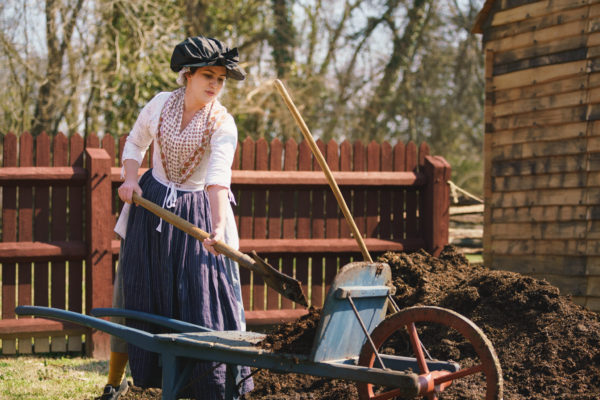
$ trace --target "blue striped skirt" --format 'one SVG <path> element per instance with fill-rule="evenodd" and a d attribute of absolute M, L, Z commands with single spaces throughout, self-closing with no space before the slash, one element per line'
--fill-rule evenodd
<path fill-rule="evenodd" d="M 137 310 L 189 322 L 216 330 L 243 330 L 239 301 L 232 281 L 231 272 L 222 256 L 215 257 L 204 248 L 201 242 L 176 228 L 139 206 L 131 206 L 126 237 L 120 262 L 123 274 L 124 304 L 127 309 Z M 185 394 L 198 399 L 213 400 L 224 398 L 224 387 L 226 372 L 225 364 L 219 366 L 211 362 L 197 362 Z M 210 207 L 207 194 L 204 190 L 194 192 L 178 191 L 176 204 L 171 211 L 207 232 L 211 232 L 211 220 Z M 144 388 L 161 386 L 161 372 L 158 355 L 129 344 L 128 349 L 130 366 L 135 385 Z M 162 204 L 168 188 L 153 178 L 150 169 L 140 180 L 143 197 L 157 204 Z M 154 333 L 166 333 L 164 329 L 148 323 L 139 321 L 128 321 L 128 326 Z M 245 380 L 240 390 L 241 394 L 253 389 L 253 382 L 250 378 Z M 242 371 L 242 376 L 249 376 L 250 370 L 246 366 Z M 161 231 L 156 230 L 160 223 Z"/>

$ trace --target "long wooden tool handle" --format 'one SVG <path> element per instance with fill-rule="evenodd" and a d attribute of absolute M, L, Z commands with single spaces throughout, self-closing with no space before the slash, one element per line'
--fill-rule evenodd
<path fill-rule="evenodd" d="M 133 196 L 133 201 L 159 217 L 169 223 L 193 237 L 201 241 L 210 237 L 210 234 L 202 230 L 188 221 L 174 214 L 154 203 L 138 195 L 134 191 Z M 218 252 L 234 260 L 240 264 L 254 270 L 254 260 L 247 255 L 229 246 L 225 243 L 218 240 L 214 247 Z"/>
<path fill-rule="evenodd" d="M 328 166 L 323 156 L 315 142 L 313 137 L 302 117 L 296 107 L 282 82 L 276 78 L 275 85 L 291 113 L 318 162 L 325 174 L 331 188 L 344 215 L 346 220 L 350 227 L 354 237 L 358 244 L 363 256 L 364 260 L 369 262 L 373 262 L 360 232 L 357 227 L 331 171 Z"/>

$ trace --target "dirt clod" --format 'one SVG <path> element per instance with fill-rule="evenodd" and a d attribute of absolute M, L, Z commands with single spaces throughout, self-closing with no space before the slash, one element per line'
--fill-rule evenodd
<path fill-rule="evenodd" d="M 264 340 L 259 343 L 260 347 L 273 350 L 274 352 L 283 353 L 298 354 L 309 355 L 312 349 L 312 346 L 320 318 L 321 310 L 310 306 L 308 314 L 303 316 L 293 323 L 286 323 L 281 325 L 268 335 Z"/>

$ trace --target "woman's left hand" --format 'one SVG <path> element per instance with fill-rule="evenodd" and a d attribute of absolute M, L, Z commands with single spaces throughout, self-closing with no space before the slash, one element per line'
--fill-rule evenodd
<path fill-rule="evenodd" d="M 224 235 L 222 231 L 218 230 L 216 230 L 211 233 L 210 237 L 203 240 L 203 244 L 206 249 L 211 253 L 216 256 L 219 255 L 219 254 L 214 247 L 215 244 L 219 241 L 223 241 L 224 239 Z"/>

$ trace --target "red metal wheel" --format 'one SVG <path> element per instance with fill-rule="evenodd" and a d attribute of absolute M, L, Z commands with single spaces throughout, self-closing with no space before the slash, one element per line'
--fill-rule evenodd
<path fill-rule="evenodd" d="M 463 316 L 453 311 L 438 307 L 425 306 L 408 308 L 389 316 L 375 328 L 371 336 L 376 348 L 385 361 L 385 355 L 408 357 L 416 361 L 415 369 L 409 371 L 418 374 L 419 390 L 418 395 L 429 400 L 435 400 L 447 398 L 467 398 L 491 400 L 501 400 L 503 395 L 503 382 L 500 364 L 492 344 L 480 328 Z M 377 387 L 373 384 L 357 383 L 360 400 L 403 399 L 401 390 L 388 387 Z M 456 362 L 459 366 L 458 371 L 451 372 L 440 369 L 431 371 L 427 363 L 426 352 L 434 359 Z M 375 354 L 368 340 L 363 347 L 358 362 L 360 366 L 379 367 Z"/>

